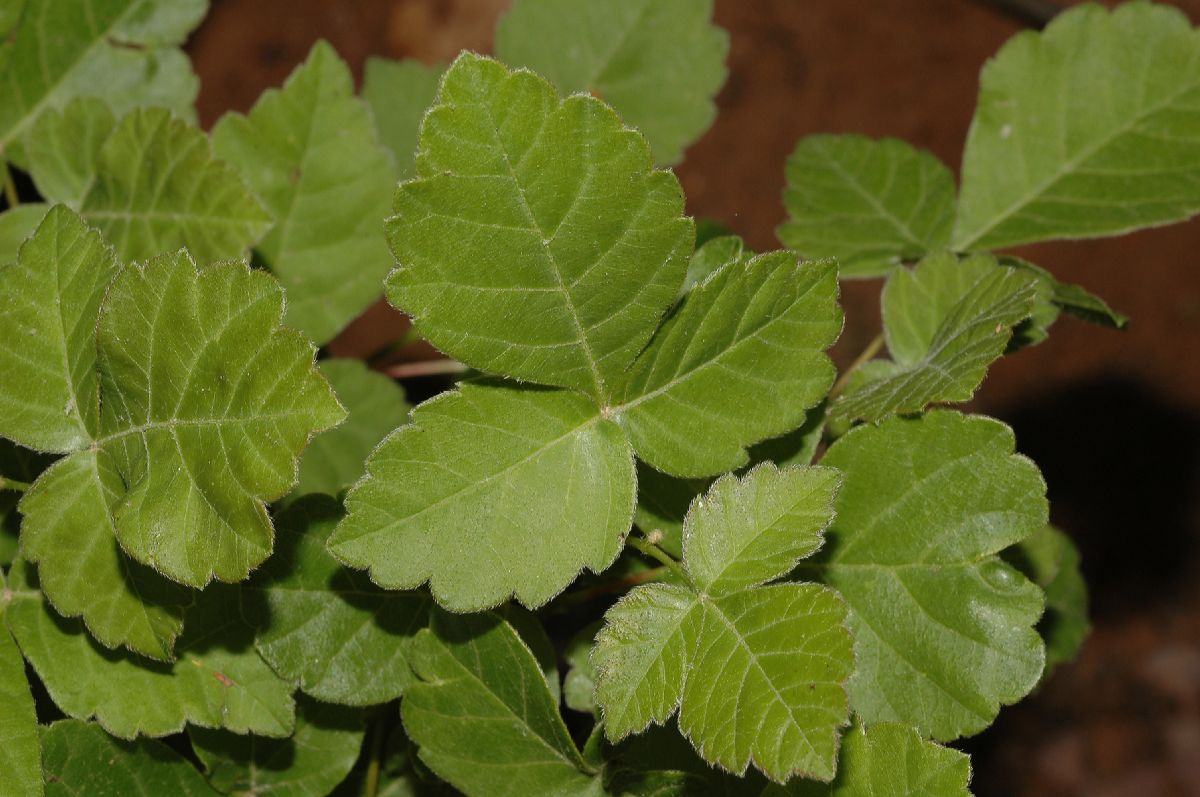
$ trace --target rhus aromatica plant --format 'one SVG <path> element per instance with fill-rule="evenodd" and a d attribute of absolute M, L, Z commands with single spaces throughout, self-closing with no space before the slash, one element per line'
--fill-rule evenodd
<path fill-rule="evenodd" d="M 7 204 L 0 227 L 0 794 L 559 795 L 966 795 L 970 760 L 950 744 L 979 732 L 1078 650 L 1087 632 L 1086 597 L 1070 537 L 1049 526 L 1045 484 L 1004 423 L 959 411 L 997 359 L 1045 340 L 1061 311 L 1116 328 L 1126 320 L 1099 298 L 1001 250 L 1026 242 L 1110 235 L 1185 219 L 1200 211 L 1200 37 L 1179 12 L 1147 3 L 1072 8 L 1039 33 L 1019 34 L 986 65 L 960 175 L 903 142 L 846 135 L 803 138 L 788 162 L 780 251 L 751 252 L 738 237 L 692 220 L 671 166 L 712 121 L 729 40 L 696 0 L 516 0 L 496 29 L 495 58 L 465 52 L 445 68 L 371 59 L 360 94 L 335 50 L 319 42 L 283 85 L 204 132 L 194 125 L 195 76 L 179 46 L 206 11 L 202 0 L 22 0 L 0 11 L 0 132 Z M 462 365 L 456 386 L 410 409 L 396 380 L 358 360 L 318 358 L 318 351 L 381 294 L 413 320 L 415 334 Z M 842 331 L 838 280 L 882 275 L 882 335 L 840 377 L 826 352 Z"/>

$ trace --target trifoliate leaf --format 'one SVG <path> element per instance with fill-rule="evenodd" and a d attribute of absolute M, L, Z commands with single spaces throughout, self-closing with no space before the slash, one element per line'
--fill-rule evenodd
<path fill-rule="evenodd" d="M 683 564 L 693 582 L 687 586 L 656 584 L 635 588 L 608 612 L 591 659 L 596 671 L 596 703 L 602 708 L 606 735 L 614 742 L 655 722 L 662 724 L 679 708 L 679 726 L 704 759 L 738 774 L 751 763 L 778 783 L 798 774 L 829 780 L 834 775 L 839 729 L 849 720 L 845 683 L 854 667 L 850 635 L 843 626 L 847 608 L 833 591 L 811 584 L 758 585 L 783 575 L 820 543 L 820 532 L 830 521 L 837 474 L 825 468 L 778 468 L 766 463 L 742 477 L 723 476 L 692 506 L 685 524 Z"/>
<path fill-rule="evenodd" d="M 298 701 L 295 732 L 290 738 L 280 739 L 236 735 L 231 732 L 190 727 L 188 733 L 195 751 L 204 767 L 209 784 L 224 794 L 282 797 L 324 797 L 346 777 L 358 758 L 363 738 L 363 716 L 360 710 L 303 699 Z"/>
<path fill-rule="evenodd" d="M 247 115 L 227 114 L 213 129 L 213 147 L 218 156 L 235 166 L 270 209 L 276 224 L 255 249 L 288 292 L 286 322 L 309 335 L 319 344 L 325 343 L 381 295 L 381 283 L 393 264 L 382 231 L 394 186 L 393 167 L 387 150 L 380 144 L 368 106 L 356 97 L 350 70 L 329 44 L 320 41 L 280 90 L 266 91 Z"/>
<path fill-rule="evenodd" d="M 23 166 L 20 145 L 26 131 L 44 109 L 61 107 L 77 96 L 98 97 L 108 102 L 119 115 L 137 106 L 152 105 L 167 108 L 190 118 L 199 83 L 179 46 L 206 13 L 207 0 L 26 0 L 21 21 L 11 35 L 15 36 L 0 73 L 0 152 Z"/>
<path fill-rule="evenodd" d="M 175 797 L 215 797 L 215 793 L 190 763 L 166 744 L 153 740 L 122 741 L 111 737 L 100 726 L 76 720 L 64 720 L 51 724 L 42 734 L 45 760 L 44 767 L 47 797 L 73 797 L 80 795 L 168 795 Z"/>
<path fill-rule="evenodd" d="M 279 737 L 290 735 L 295 717 L 290 685 L 276 676 L 253 648 L 253 631 L 242 619 L 244 595 L 234 586 L 214 585 L 200 595 L 187 613 L 185 630 L 176 644 L 178 659 L 172 664 L 151 661 L 131 653 L 104 649 L 87 634 L 79 621 L 62 618 L 48 605 L 41 594 L 32 565 L 18 559 L 9 577 L 13 596 L 5 617 L 11 632 L 57 706 L 69 716 L 79 719 L 95 718 L 110 734 L 130 740 L 138 735 L 163 736 L 181 731 L 185 724 Z"/>
<path fill-rule="evenodd" d="M 62 109 L 49 109 L 41 114 L 26 135 L 25 155 L 29 163 L 29 171 L 41 196 L 50 203 L 62 203 L 78 208 L 85 198 L 100 167 L 99 160 L 104 143 L 117 125 L 117 120 L 107 102 L 93 97 L 77 98 Z"/>
<path fill-rule="evenodd" d="M 410 589 L 428 581 L 438 603 L 455 611 L 471 611 L 495 605 L 513 596 L 531 608 L 545 603 L 570 583 L 584 566 L 599 573 L 616 559 L 632 520 L 636 490 L 633 459 L 622 431 L 587 399 L 571 392 L 486 383 L 467 383 L 414 409 L 411 424 L 399 429 L 376 449 L 367 464 L 368 475 L 347 496 L 348 515 L 330 537 L 329 548 L 339 559 L 355 567 L 370 568 L 372 581 L 390 589 Z"/>
<path fill-rule="evenodd" d="M 791 252 L 777 252 L 743 261 L 736 258 L 692 290 L 664 323 L 630 369 L 622 403 L 612 410 L 642 460 L 674 476 L 705 477 L 737 468 L 749 461 L 746 446 L 797 428 L 833 382 L 836 370 L 824 352 L 841 331 L 842 314 L 837 302 L 837 270 L 833 261 L 800 263 Z"/>
<path fill-rule="evenodd" d="M 1046 525 L 1045 483 L 1031 461 L 1013 454 L 1013 432 L 996 420 L 937 410 L 916 419 L 899 418 L 852 430 L 833 445 L 821 462 L 845 474 L 825 548 L 799 572 L 816 575 L 840 592 L 850 608 L 850 628 L 854 632 L 857 668 L 849 687 L 852 706 L 865 722 L 897 721 L 910 724 L 934 739 L 949 740 L 980 731 L 994 720 L 1001 705 L 1015 702 L 1033 689 L 1042 671 L 1045 650 L 1033 627 L 1043 611 L 1042 592 L 995 555 Z"/>
<path fill-rule="evenodd" d="M 433 104 L 444 67 L 430 67 L 411 59 L 400 61 L 370 56 L 365 63 L 362 91 L 362 96 L 373 112 L 380 140 L 392 153 L 398 177 L 404 180 L 414 175 L 414 162 L 421 122 L 429 106 Z"/>
<path fill-rule="evenodd" d="M 549 83 L 528 71 L 511 72 L 495 61 L 468 53 L 459 57 L 443 78 L 438 101 L 423 121 L 415 179 L 400 185 L 395 200 L 396 215 L 388 221 L 389 240 L 399 265 L 385 284 L 389 301 L 414 317 L 418 330 L 440 349 L 475 368 L 527 380 L 579 389 L 605 404 L 625 380 L 625 372 L 676 295 L 686 270 L 694 234 L 692 221 L 683 216 L 683 194 L 673 174 L 653 169 L 645 142 L 600 101 L 582 94 L 560 100 Z"/>
<path fill-rule="evenodd" d="M 785 786 L 770 786 L 761 797 L 865 797 L 869 795 L 893 797 L 971 797 L 968 787 L 971 775 L 970 759 L 966 754 L 925 740 L 912 727 L 891 723 L 878 723 L 866 728 L 857 723 L 843 738 L 837 777 L 831 784 L 819 784 L 797 780 Z"/>
<path fill-rule="evenodd" d="M 779 240 L 806 257 L 837 257 L 842 277 L 868 277 L 884 274 L 904 260 L 914 260 L 947 246 L 954 221 L 955 183 L 950 170 L 932 155 L 896 139 L 873 140 L 859 135 L 816 135 L 800 139 L 787 164 L 787 186 L 783 199 L 790 218 L 777 229 Z"/>
<path fill-rule="evenodd" d="M 494 614 L 455 615 L 435 611 L 432 627 L 417 636 L 415 670 L 421 681 L 411 686 L 400 706 L 406 731 L 419 746 L 420 757 L 434 772 L 470 797 L 526 797 L 594 793 L 596 775 L 590 772 L 571 739 L 536 660 L 514 629 Z"/>
<path fill-rule="evenodd" d="M 319 362 L 319 369 L 329 382 L 348 413 L 344 423 L 313 438 L 300 461 L 299 481 L 291 494 L 298 496 L 313 492 L 337 494 L 363 476 L 365 460 L 382 439 L 405 420 L 409 409 L 404 392 L 398 383 L 384 375 L 369 370 L 360 359 L 331 359 Z"/>
<path fill-rule="evenodd" d="M 1200 117 L 1195 113 L 1200 97 L 1200 39 L 1182 11 L 1162 5 L 1132 2 L 1111 11 L 1096 5 L 1084 5 L 1059 15 L 1042 33 L 1026 32 L 1010 40 L 982 71 L 979 101 L 964 152 L 961 196 L 953 243 L 955 250 L 1000 248 L 1044 239 L 1096 237 L 1182 220 L 1200 211 Z"/>
<path fill-rule="evenodd" d="M 41 748 L 39 742 L 37 717 L 21 654 L 6 627 L 0 624 L 0 771 L 3 775 L 0 788 L 5 795 L 42 795 Z M 0 571 L 0 621 L 2 621 L 9 598 L 4 574 Z"/>
<path fill-rule="evenodd" d="M 45 216 L 49 206 L 39 203 L 26 203 L 0 213 L 0 267 L 16 262 L 20 246 L 33 232 Z"/>
<path fill-rule="evenodd" d="M 725 80 L 729 38 L 726 32 L 712 24 L 713 4 L 710 0 L 637 0 L 633 2 L 597 3 L 575 0 L 518 0 L 498 23 L 495 42 L 497 55 L 510 65 L 528 67 L 550 79 L 562 93 L 591 92 L 612 105 L 629 124 L 641 130 L 652 146 L 658 163 L 673 164 L 682 159 L 684 149 L 708 129 L 716 114 L 714 97 Z"/>
<path fill-rule="evenodd" d="M 1080 555 L 1071 539 L 1058 529 L 1047 526 L 1003 553 L 1005 559 L 1045 591 L 1046 611 L 1038 625 L 1038 630 L 1046 644 L 1046 667 L 1047 673 L 1056 665 L 1075 660 L 1091 630 L 1088 614 L 1088 598 L 1087 587 L 1080 569 Z"/>
<path fill-rule="evenodd" d="M 313 495 L 299 500 L 278 516 L 276 552 L 247 588 L 261 591 L 262 600 L 246 613 L 248 621 L 260 628 L 256 644 L 259 652 L 279 675 L 297 684 L 308 695 L 330 702 L 351 705 L 381 704 L 400 696 L 412 679 L 409 659 L 412 636 L 427 624 L 429 597 L 421 593 L 386 592 L 372 585 L 363 574 L 344 569 L 325 550 L 326 537 L 343 514 L 340 504 L 327 496 Z"/>
<path fill-rule="evenodd" d="M 1038 278 L 1027 272 L 999 266 L 991 255 L 977 255 L 960 262 L 951 254 L 944 253 L 928 257 L 912 269 L 896 269 L 884 289 L 883 306 L 885 333 L 893 360 L 869 362 L 843 397 L 833 404 L 833 414 L 848 419 L 861 418 L 875 423 L 891 414 L 917 412 L 931 403 L 967 401 L 973 396 L 991 363 L 1005 353 L 1015 326 L 1032 313 L 1040 295 Z"/>

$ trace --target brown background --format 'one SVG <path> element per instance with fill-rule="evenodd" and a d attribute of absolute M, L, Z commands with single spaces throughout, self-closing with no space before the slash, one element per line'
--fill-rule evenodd
<path fill-rule="evenodd" d="M 1134 319 L 1122 334 L 1067 319 L 1057 323 L 1049 342 L 998 363 L 974 405 L 1015 425 L 1020 447 L 1041 464 L 1050 487 L 1054 519 L 1079 541 L 1093 594 L 1096 631 L 1078 663 L 1063 668 L 1039 694 L 1003 713 L 995 728 L 963 745 L 975 755 L 977 795 L 1200 795 L 1200 565 L 1194 543 L 1200 523 L 1200 256 L 1200 221 L 1116 239 L 1030 247 L 1022 252 L 1065 280 L 1084 284 Z M 974 105 L 978 68 L 1021 24 L 975 0 L 717 0 L 715 20 L 732 34 L 728 82 L 718 98 L 719 119 L 678 169 L 692 213 L 721 221 L 759 250 L 777 247 L 773 231 L 782 218 L 783 163 L 798 137 L 813 132 L 852 132 L 904 138 L 956 167 Z M 227 110 L 246 110 L 262 90 L 280 83 L 320 36 L 332 42 L 359 75 L 368 54 L 446 62 L 463 47 L 487 52 L 501 0 L 214 0 L 212 14 L 188 46 L 203 83 L 198 108 L 206 126 Z M 845 285 L 848 325 L 835 354 L 844 365 L 878 330 L 878 281 Z M 333 347 L 340 352 L 363 353 L 394 336 L 400 322 L 379 306 Z M 1200 0 L 1174 3 L 1200 21 Z"/>

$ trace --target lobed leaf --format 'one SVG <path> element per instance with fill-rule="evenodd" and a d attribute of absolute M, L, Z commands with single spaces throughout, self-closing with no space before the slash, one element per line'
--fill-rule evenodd
<path fill-rule="evenodd" d="M 427 110 L 434 102 L 442 75 L 445 70 L 444 66 L 428 66 L 411 59 L 397 61 L 379 57 L 368 57 L 363 72 L 362 99 L 369 105 L 374 117 L 380 141 L 392 154 L 396 167 L 397 176 L 401 179 L 412 178 L 415 170 L 414 156 L 417 150 L 421 123 Z"/>
<path fill-rule="evenodd" d="M 286 322 L 311 336 L 317 344 L 325 343 L 380 296 L 380 284 L 392 266 L 382 229 L 394 184 L 393 167 L 387 150 L 380 144 L 368 106 L 354 96 L 352 73 L 330 45 L 322 41 L 313 47 L 306 61 L 295 69 L 281 90 L 266 91 L 247 115 L 228 113 L 213 127 L 213 147 L 217 155 L 237 168 L 274 216 L 275 224 L 255 249 L 288 292 Z"/>
<path fill-rule="evenodd" d="M 468 53 L 459 57 L 444 76 L 437 103 L 424 119 L 414 179 L 401 184 L 395 198 L 395 216 L 387 221 L 389 241 L 399 265 L 385 284 L 390 302 L 414 317 L 418 330 L 442 351 L 481 370 L 581 390 L 603 404 L 620 389 L 625 372 L 678 292 L 694 236 L 693 222 L 682 215 L 684 202 L 677 180 L 668 172 L 654 170 L 643 138 L 623 126 L 610 109 L 594 98 L 579 95 L 560 100 L 549 83 L 527 71 L 511 72 L 494 61 Z"/>
<path fill-rule="evenodd" d="M 616 3 L 582 3 L 577 0 L 517 0 L 497 25 L 495 45 L 498 58 L 513 66 L 527 67 L 548 78 L 563 93 L 589 92 L 606 100 L 631 125 L 641 130 L 653 148 L 657 162 L 670 165 L 682 159 L 684 150 L 710 126 L 716 114 L 714 98 L 726 78 L 725 60 L 730 45 L 726 32 L 712 24 L 713 4 L 710 0 L 638 0 Z"/>
<path fill-rule="evenodd" d="M 815 135 L 800 139 L 786 166 L 787 184 L 782 201 L 790 217 L 776 231 L 784 245 L 808 257 L 837 257 L 842 277 L 869 277 L 884 274 L 905 260 L 915 260 L 947 246 L 954 222 L 955 184 L 951 171 L 934 156 L 897 139 L 874 140 L 858 135 Z"/>
<path fill-rule="evenodd" d="M 42 754 L 38 731 L 38 725 L 34 702 L 26 676 L 22 656 L 6 627 L 0 627 L 0 772 L 4 773 L 5 794 L 42 796 Z M 5 610 L 10 599 L 4 574 L 0 571 L 0 621 L 4 618 Z"/>

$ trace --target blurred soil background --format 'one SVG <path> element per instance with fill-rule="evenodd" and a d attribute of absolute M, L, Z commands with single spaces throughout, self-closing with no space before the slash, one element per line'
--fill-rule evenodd
<path fill-rule="evenodd" d="M 974 754 L 976 795 L 1134 797 L 1200 795 L 1200 450 L 1200 220 L 1116 239 L 1027 247 L 1020 252 L 1067 281 L 1085 285 L 1134 319 L 1126 332 L 1107 331 L 1064 317 L 1047 342 L 995 365 L 973 406 L 1015 426 L 1019 448 L 1040 464 L 1049 484 L 1053 520 L 1079 542 L 1093 602 L 1094 632 L 1078 662 L 1061 668 L 1039 693 L 1003 713 L 994 728 L 961 745 Z M 906 139 L 956 168 L 974 106 L 979 68 L 1023 23 L 979 0 L 716 0 L 716 21 L 731 34 L 728 81 L 718 98 L 719 118 L 678 169 L 692 214 L 721 221 L 760 251 L 778 247 L 773 230 L 782 219 L 783 165 L 798 136 L 818 132 L 853 132 Z M 206 127 L 227 110 L 246 111 L 265 88 L 279 85 L 319 37 L 331 41 L 360 77 L 367 56 L 412 57 L 428 63 L 449 61 L 462 47 L 489 52 L 494 22 L 507 0 L 214 0 L 211 15 L 188 45 L 203 84 L 198 109 Z M 877 333 L 879 282 L 846 283 L 847 327 L 834 355 L 843 366 Z M 403 320 L 381 303 L 329 347 L 336 353 L 365 356 L 394 339 L 404 327 Z M 1176 0 L 1194 22 L 1200 22 L 1200 0 Z"/>

